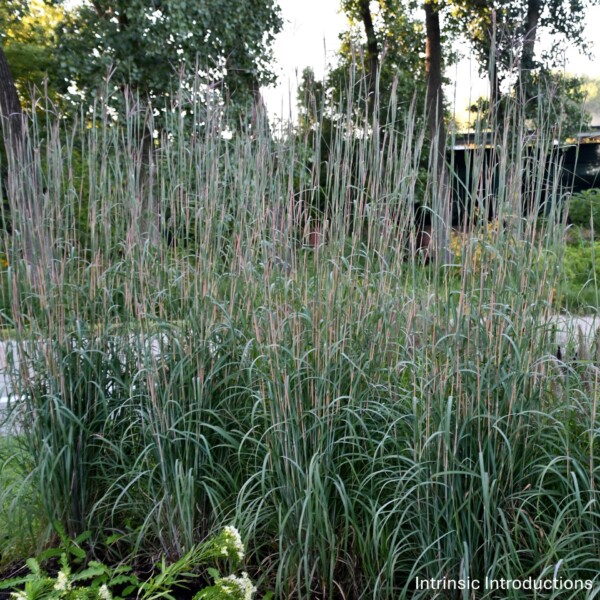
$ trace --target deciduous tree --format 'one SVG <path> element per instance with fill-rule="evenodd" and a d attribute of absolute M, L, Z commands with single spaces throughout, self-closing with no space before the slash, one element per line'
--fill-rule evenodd
<path fill-rule="evenodd" d="M 449 27 L 466 36 L 470 42 L 483 72 L 489 74 L 491 82 L 491 101 L 493 105 L 499 101 L 501 88 L 507 93 L 507 85 L 518 89 L 523 99 L 528 101 L 536 97 L 536 85 L 541 79 L 535 75 L 560 65 L 563 55 L 560 50 L 567 45 L 574 45 L 582 49 L 587 48 L 584 33 L 587 8 L 600 4 L 599 0 L 467 0 L 446 0 L 449 8 Z M 544 31 L 553 41 L 552 51 L 544 53 L 538 51 L 540 35 Z"/>
<path fill-rule="evenodd" d="M 274 0 L 208 0 L 201 2 L 186 0 L 93 0 L 74 9 L 59 35 L 59 54 L 64 70 L 64 77 L 82 93 L 88 95 L 101 94 L 109 71 L 111 89 L 128 88 L 143 97 L 153 98 L 171 93 L 181 80 L 184 87 L 192 88 L 192 79 L 200 77 L 208 90 L 218 91 L 220 99 L 243 109 L 260 101 L 259 87 L 272 81 L 271 61 L 271 45 L 282 24 L 279 8 Z"/>
<path fill-rule="evenodd" d="M 434 174 L 432 196 L 432 206 L 434 218 L 433 238 L 435 252 L 445 261 L 450 258 L 448 247 L 448 231 L 450 227 L 451 209 L 451 191 L 446 163 L 446 127 L 444 119 L 443 69 L 442 42 L 440 20 L 440 7 L 437 0 L 425 0 L 424 5 L 426 33 L 426 50 L 425 55 L 427 94 L 426 109 L 429 133 L 431 143 L 430 160 L 431 169 Z"/>
<path fill-rule="evenodd" d="M 336 68 L 332 70 L 328 78 L 328 87 L 333 90 L 333 101 L 338 102 L 347 91 L 354 94 L 353 103 L 357 110 L 359 119 L 367 113 L 371 121 L 375 111 L 380 126 L 384 125 L 390 117 L 388 110 L 392 102 L 392 89 L 394 95 L 393 102 L 400 107 L 397 117 L 400 121 L 405 110 L 416 100 L 420 105 L 424 99 L 425 89 L 424 65 L 421 57 L 425 47 L 423 24 L 419 18 L 416 3 L 412 1 L 396 0 L 379 0 L 371 3 L 366 0 L 343 0 L 342 9 L 348 19 L 348 29 L 340 36 L 342 41 Z M 354 81 L 349 81 L 348 72 L 354 72 Z"/>

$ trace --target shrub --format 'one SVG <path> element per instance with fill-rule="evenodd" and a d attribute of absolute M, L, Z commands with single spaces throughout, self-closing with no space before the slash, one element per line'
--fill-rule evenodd
<path fill-rule="evenodd" d="M 573 194 L 570 199 L 568 207 L 568 216 L 571 223 L 584 228 L 593 228 L 595 237 L 600 238 L 600 188 L 586 190 Z"/>
<path fill-rule="evenodd" d="M 596 309 L 600 306 L 599 284 L 600 280 L 600 242 L 588 243 L 583 242 L 579 244 L 566 246 L 563 267 L 564 275 L 561 304 L 570 310 Z"/>

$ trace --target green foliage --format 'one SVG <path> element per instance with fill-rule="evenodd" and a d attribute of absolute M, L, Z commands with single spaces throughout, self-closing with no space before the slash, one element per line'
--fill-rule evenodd
<path fill-rule="evenodd" d="M 145 104 L 147 98 L 155 99 L 175 91 L 181 82 L 188 93 L 197 94 L 207 101 L 224 101 L 243 110 L 254 100 L 260 86 L 272 82 L 273 76 L 270 69 L 271 45 L 282 25 L 279 8 L 272 0 L 262 0 L 250 3 L 244 0 L 197 2 L 182 0 L 148 2 L 125 0 L 100 0 L 93 3 L 85 3 L 73 9 L 59 32 L 58 54 L 64 79 L 73 83 L 74 95 L 83 94 L 89 102 L 108 93 L 114 107 L 122 113 L 126 106 L 114 106 L 118 98 L 113 91 L 126 88 L 137 91 Z M 190 85 L 200 75 L 203 84 L 201 88 Z"/>
<path fill-rule="evenodd" d="M 342 8 L 348 18 L 349 28 L 342 35 L 337 65 L 329 71 L 324 81 L 316 81 L 311 69 L 304 70 L 297 94 L 299 117 L 296 132 L 302 142 L 298 146 L 305 151 L 297 156 L 296 187 L 304 191 L 302 199 L 311 220 L 320 228 L 331 218 L 331 207 L 324 185 L 314 187 L 315 171 L 319 172 L 320 181 L 325 182 L 331 172 L 331 164 L 341 156 L 348 157 L 348 184 L 352 187 L 361 185 L 365 178 L 376 178 L 371 168 L 377 169 L 377 165 L 366 165 L 364 157 L 373 153 L 372 148 L 379 146 L 382 153 L 398 151 L 387 136 L 390 131 L 398 132 L 418 128 L 422 118 L 420 110 L 425 98 L 425 67 L 422 57 L 425 46 L 422 22 L 418 19 L 416 4 L 398 1 L 369 3 L 362 0 L 342 2 Z M 376 53 L 365 38 L 365 13 L 372 21 Z M 422 169 L 426 170 L 427 154 L 421 152 L 422 140 L 416 140 L 415 155 L 420 156 Z M 375 193 L 376 183 L 372 181 L 364 187 Z M 423 188 L 421 179 L 417 201 L 422 201 Z M 341 138 L 346 139 L 343 149 L 335 142 Z M 336 146 L 340 154 L 336 157 L 331 152 Z M 370 146 L 366 152 L 360 148 Z M 371 85 L 371 78 L 377 80 Z"/>
<path fill-rule="evenodd" d="M 577 134 L 588 126 L 590 122 L 590 114 L 584 110 L 585 92 L 581 78 L 542 68 L 532 77 L 531 84 L 536 100 L 526 112 L 526 117 L 531 128 L 539 127 L 541 123 L 553 124 L 558 137 L 563 140 Z"/>
<path fill-rule="evenodd" d="M 54 103 L 60 102 L 58 91 L 60 86 L 56 53 L 56 30 L 65 17 L 65 11 L 60 5 L 50 0 L 28 0 L 18 1 L 11 0 L 0 9 L 0 29 L 1 41 L 14 79 L 20 94 L 22 106 L 26 107 L 30 106 L 32 93 L 38 97 L 42 96 Z"/>
<path fill-rule="evenodd" d="M 22 577 L 7 580 L 0 582 L 0 589 L 14 589 L 10 596 L 15 600 L 111 600 L 113 596 L 110 591 L 110 586 L 133 582 L 140 583 L 134 575 L 129 574 L 131 569 L 123 565 L 114 568 L 109 568 L 97 561 L 90 561 L 85 569 L 73 573 L 66 554 L 62 554 L 59 561 L 60 569 L 55 577 L 47 574 L 42 568 L 39 561 L 33 558 L 28 559 L 26 563 L 30 573 Z M 131 585 L 130 592 L 138 587 Z"/>
<path fill-rule="evenodd" d="M 586 128 L 590 124 L 591 116 L 585 106 L 586 91 L 583 79 L 549 69 L 541 68 L 529 78 L 530 92 L 536 100 L 527 103 L 523 112 L 526 127 L 531 130 L 551 125 L 554 127 L 557 139 L 564 140 L 570 138 Z M 478 128 L 496 127 L 496 121 L 489 122 L 490 113 L 496 119 L 505 114 L 509 106 L 513 106 L 518 92 L 514 90 L 505 94 L 498 99 L 494 111 L 490 112 L 490 103 L 488 99 L 481 98 L 469 108 L 477 117 Z"/>
<path fill-rule="evenodd" d="M 337 184 L 331 176 L 332 166 L 341 159 L 347 168 L 346 183 L 349 190 L 356 189 L 358 193 L 354 202 L 347 201 L 340 207 L 343 217 L 352 223 L 355 203 L 368 203 L 378 195 L 380 159 L 376 158 L 375 147 L 380 147 L 384 161 L 391 159 L 386 153 L 398 153 L 411 164 L 418 164 L 417 172 L 399 186 L 403 190 L 389 202 L 390 212 L 398 212 L 399 219 L 403 219 L 405 210 L 414 211 L 414 206 L 407 206 L 397 201 L 398 197 L 404 197 L 410 187 L 413 204 L 424 203 L 427 155 L 422 136 L 401 138 L 399 132 L 413 131 L 422 121 L 415 96 L 402 98 L 397 78 L 387 82 L 388 89 L 380 88 L 374 114 L 365 120 L 366 94 L 364 75 L 356 75 L 363 67 L 355 61 L 344 77 L 338 77 L 343 71 L 342 66 L 332 72 L 327 82 L 316 81 L 312 69 L 305 69 L 298 90 L 298 125 L 293 133 L 296 137 L 294 148 L 294 185 L 298 195 L 298 204 L 302 207 L 301 238 L 305 239 L 311 230 L 322 230 L 333 217 Z M 349 81 L 354 81 L 355 85 L 348 87 Z"/>
<path fill-rule="evenodd" d="M 377 96 L 377 115 L 380 126 L 391 121 L 402 127 L 404 119 L 413 102 L 421 107 L 425 97 L 425 65 L 422 58 L 425 48 L 423 25 L 413 3 L 394 0 L 371 3 L 373 23 L 378 49 Z M 341 34 L 341 45 L 336 66 L 328 73 L 325 88 L 329 90 L 329 110 L 339 116 L 347 113 L 346 104 L 350 95 L 357 126 L 363 126 L 369 89 L 366 83 L 369 69 L 364 29 L 361 12 L 363 2 L 344 1 L 341 6 L 349 20 L 349 29 Z M 373 115 L 369 115 L 368 122 L 372 121 Z"/>
<path fill-rule="evenodd" d="M 584 76 L 582 79 L 582 88 L 585 94 L 585 98 L 584 107 L 586 111 L 592 115 L 592 123 L 600 123 L 600 80 L 588 76 Z"/>
<path fill-rule="evenodd" d="M 0 590 L 13 590 L 10 597 L 16 600 L 117 600 L 134 596 L 140 600 L 174 600 L 183 589 L 188 589 L 198 577 L 198 568 L 219 560 L 230 559 L 234 565 L 244 558 L 244 548 L 236 528 L 226 527 L 219 535 L 190 550 L 175 562 L 168 565 L 164 558 L 155 567 L 155 574 L 146 580 L 140 580 L 131 567 L 121 564 L 111 568 L 96 560 L 84 561 L 86 556 L 77 543 L 66 541 L 67 551 L 46 551 L 44 557 L 54 556 L 58 552 L 60 569 L 55 577 L 42 570 L 41 561 L 30 557 L 26 562 L 30 574 L 0 582 Z M 198 598 L 250 600 L 256 590 L 245 571 L 239 579 L 234 574 L 222 578 L 217 570 L 209 569 L 216 583 L 200 591 L 193 597 Z M 68 556 L 74 556 L 75 562 L 70 561 Z M 81 565 L 78 569 L 73 569 L 74 564 Z"/>
<path fill-rule="evenodd" d="M 16 557 L 23 557 L 35 552 L 39 549 L 45 527 L 43 512 L 39 503 L 39 497 L 36 490 L 25 484 L 27 473 L 31 470 L 32 464 L 29 456 L 23 453 L 18 441 L 11 436 L 6 435 L 8 427 L 6 408 L 0 414 L 0 428 L 3 432 L 0 436 L 0 568 L 14 561 Z"/>
<path fill-rule="evenodd" d="M 217 572 L 212 574 L 215 581 L 214 585 L 203 589 L 194 596 L 194 600 L 220 600 L 224 599 L 239 600 L 250 600 L 256 591 L 254 586 L 247 573 L 243 572 L 241 578 L 234 575 L 224 577 L 220 577 Z"/>
<path fill-rule="evenodd" d="M 470 41 L 480 64 L 482 73 L 487 75 L 495 70 L 501 82 L 510 78 L 520 67 L 528 25 L 528 11 L 535 12 L 540 11 L 540 19 L 536 25 L 540 31 L 544 30 L 554 38 L 555 44 L 547 55 L 542 57 L 542 64 L 521 65 L 525 68 L 542 66 L 546 68 L 559 67 L 562 54 L 558 50 L 562 44 L 573 44 L 585 49 L 586 45 L 584 35 L 586 8 L 598 2 L 594 0 L 576 0 L 568 2 L 561 0 L 496 0 L 492 2 L 481 2 L 477 0 L 448 0 L 446 3 L 449 9 L 450 27 L 466 37 Z"/>
<path fill-rule="evenodd" d="M 530 129 L 545 128 L 549 122 L 556 128 L 556 136 L 565 139 L 589 124 L 590 116 L 582 109 L 585 96 L 582 79 L 564 74 L 563 54 L 559 49 L 573 44 L 585 51 L 586 43 L 583 34 L 587 7 L 598 2 L 582 0 L 567 3 L 563 0 L 501 0 L 493 2 L 481 2 L 477 0 L 448 0 L 449 28 L 457 35 L 466 36 L 478 60 L 481 73 L 490 78 L 493 112 L 488 114 L 490 100 L 481 100 L 470 109 L 485 118 L 493 113 L 496 119 L 489 127 L 502 126 L 510 96 L 520 99 L 525 107 L 523 115 Z M 551 50 L 545 53 L 536 52 L 537 44 L 542 32 L 553 39 Z"/>
<path fill-rule="evenodd" d="M 595 238 L 600 237 L 600 189 L 592 189 L 572 194 L 569 201 L 568 210 L 569 219 L 572 224 L 587 229 L 593 229 Z"/>
<path fill-rule="evenodd" d="M 531 95 L 536 99 L 527 103 L 523 112 L 526 127 L 532 130 L 542 127 L 553 126 L 556 133 L 557 139 L 564 140 L 570 138 L 586 128 L 590 123 L 591 116 L 584 108 L 586 94 L 582 78 L 540 67 L 528 80 Z M 503 115 L 509 105 L 514 104 L 514 98 L 519 92 L 514 90 L 500 98 L 496 110 Z M 481 117 L 484 121 L 481 125 L 485 127 L 485 118 L 489 115 L 489 101 L 480 100 L 470 109 Z M 513 94 L 513 99 L 508 98 Z"/>
<path fill-rule="evenodd" d="M 587 310 L 600 307 L 599 283 L 600 279 L 600 242 L 583 243 L 566 246 L 564 261 L 564 287 L 562 303 L 570 310 Z"/>
<path fill-rule="evenodd" d="M 27 0 L 6 0 L 0 7 L 0 40 L 3 45 L 7 38 L 10 27 L 11 28 L 18 24 L 19 20 L 23 18 L 27 14 L 28 2 Z"/>

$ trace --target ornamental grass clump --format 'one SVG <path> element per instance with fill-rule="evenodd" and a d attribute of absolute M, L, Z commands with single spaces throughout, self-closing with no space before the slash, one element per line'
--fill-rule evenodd
<path fill-rule="evenodd" d="M 35 223 L 25 219 L 15 196 L 6 197 L 14 224 L 5 252 L 13 372 L 11 409 L 22 466 L 19 493 L 41 508 L 37 537 L 43 542 L 61 528 L 72 538 L 88 530 L 90 548 L 105 561 L 147 564 L 162 554 L 168 566 L 208 536 L 235 521 L 245 542 L 224 530 L 232 546 L 212 548 L 223 559 L 238 560 L 252 579 L 212 576 L 213 587 L 247 597 L 255 588 L 279 598 L 431 598 L 431 590 L 415 589 L 418 580 L 578 580 L 599 590 L 600 556 L 597 381 L 593 363 L 558 359 L 552 321 L 560 292 L 565 223 L 558 177 L 548 178 L 549 161 L 531 159 L 549 155 L 555 136 L 550 124 L 542 124 L 537 137 L 528 136 L 519 106 L 508 107 L 491 133 L 479 131 L 465 181 L 458 183 L 450 163 L 448 178 L 478 211 L 463 212 L 454 226 L 465 233 L 461 262 L 439 247 L 440 240 L 450 240 L 450 225 L 437 169 L 429 169 L 425 136 L 415 107 L 387 117 L 385 126 L 358 121 L 353 105 L 341 105 L 326 159 L 291 127 L 276 131 L 226 131 L 222 113 L 199 103 L 170 106 L 147 161 L 142 152 L 146 103 L 131 98 L 126 122 L 107 121 L 100 105 L 74 123 L 53 119 L 30 134 L 38 180 L 13 167 L 11 185 L 35 190 L 40 213 Z M 418 203 L 428 212 L 434 234 L 427 265 L 419 256 Z M 306 234 L 319 226 L 321 244 L 305 244 Z M 503 597 L 521 599 L 522 590 L 508 589 Z M 559 598 L 582 598 L 563 586 Z"/>

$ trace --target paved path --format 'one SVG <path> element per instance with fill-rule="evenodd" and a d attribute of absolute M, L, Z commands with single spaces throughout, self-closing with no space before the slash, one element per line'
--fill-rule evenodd
<path fill-rule="evenodd" d="M 10 346 L 15 342 L 9 341 L 0 341 L 0 435 L 7 433 L 6 424 L 3 422 L 6 414 L 6 409 L 11 389 L 10 378 L 8 372 L 8 359 L 7 354 L 9 354 L 11 350 Z"/>
<path fill-rule="evenodd" d="M 576 317 L 565 315 L 557 315 L 550 320 L 556 325 L 557 333 L 557 345 L 560 349 L 563 357 L 567 355 L 567 350 L 570 349 L 577 353 L 579 358 L 584 358 L 584 354 L 589 354 L 593 349 L 594 344 L 600 324 L 600 315 Z M 581 340 L 585 347 L 585 352 L 582 354 L 579 347 Z"/>

